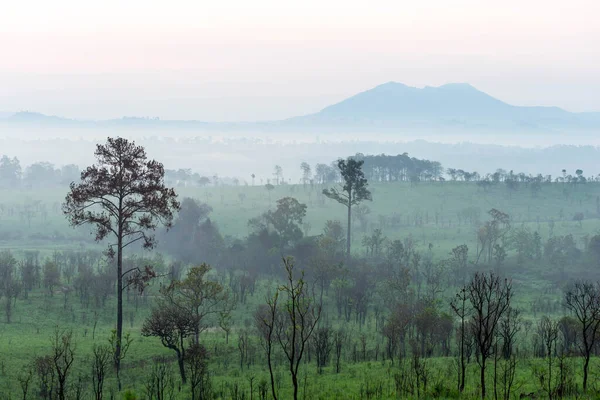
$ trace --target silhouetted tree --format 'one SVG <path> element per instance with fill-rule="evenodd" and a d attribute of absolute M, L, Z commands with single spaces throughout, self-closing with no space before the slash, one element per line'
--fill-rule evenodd
<path fill-rule="evenodd" d="M 481 399 L 485 399 L 486 393 L 486 384 L 485 380 L 486 362 L 489 357 L 493 354 L 493 350 L 496 332 L 499 322 L 503 315 L 509 308 L 512 295 L 512 286 L 510 281 L 502 279 L 493 273 L 487 274 L 477 272 L 473 277 L 467 287 L 467 293 L 472 311 L 470 326 L 478 351 L 477 358 L 480 368 Z"/>
<path fill-rule="evenodd" d="M 195 343 L 199 343 L 199 336 L 201 332 L 213 325 L 217 325 L 218 320 L 209 321 L 208 317 L 218 315 L 223 312 L 229 312 L 233 307 L 228 294 L 220 283 L 207 278 L 206 274 L 210 271 L 211 267 L 205 263 L 199 266 L 192 267 L 182 281 L 175 281 L 161 291 L 165 303 L 185 311 L 190 317 L 183 315 L 178 318 L 180 327 L 186 326 L 188 322 L 193 324 L 193 335 Z M 185 318 L 190 318 L 189 322 Z"/>
<path fill-rule="evenodd" d="M 295 198 L 288 197 L 277 200 L 277 207 L 275 211 L 268 211 L 265 215 L 265 220 L 272 226 L 279 236 L 281 241 L 280 248 L 284 248 L 290 244 L 297 241 L 302 238 L 303 234 L 301 228 L 302 221 L 306 214 L 306 205 L 298 202 Z"/>
<path fill-rule="evenodd" d="M 324 189 L 323 194 L 329 198 L 333 199 L 347 208 L 347 238 L 346 249 L 347 257 L 350 257 L 351 243 L 351 229 L 352 207 L 365 200 L 372 200 L 371 192 L 367 189 L 368 183 L 364 175 L 362 168 L 364 161 L 358 161 L 351 158 L 347 160 L 339 160 L 337 164 L 343 180 L 341 188 Z"/>
<path fill-rule="evenodd" d="M 469 310 L 467 307 L 467 303 L 469 299 L 467 288 L 463 287 L 456 295 L 451 304 L 451 308 L 460 319 L 459 334 L 458 341 L 459 339 L 459 365 L 458 388 L 460 393 L 464 392 L 466 373 L 466 354 L 465 350 L 467 333 L 467 322 Z"/>
<path fill-rule="evenodd" d="M 306 162 L 302 162 L 300 166 L 302 173 L 302 182 L 304 186 L 305 188 L 311 178 L 311 169 L 310 165 Z"/>
<path fill-rule="evenodd" d="M 191 392 L 191 400 L 198 400 L 210 398 L 211 389 L 207 363 L 208 357 L 208 353 L 206 349 L 202 344 L 192 343 L 186 352 L 186 366 L 189 373 L 189 380 Z"/>
<path fill-rule="evenodd" d="M 4 154 L 0 160 L 0 186 L 9 187 L 17 187 L 20 183 L 22 171 L 21 166 L 19 160 L 15 157 L 11 159 Z"/>
<path fill-rule="evenodd" d="M 58 385 L 57 390 L 57 400 L 66 400 L 68 393 L 68 380 L 75 357 L 75 347 L 74 345 L 72 331 L 60 331 L 58 327 L 57 327 L 52 338 L 52 348 L 51 359 Z"/>
<path fill-rule="evenodd" d="M 95 226 L 95 240 L 100 241 L 111 235 L 117 242 L 109 245 L 109 254 L 117 258 L 117 315 L 115 357 L 117 374 L 120 368 L 121 343 L 123 327 L 123 279 L 132 272 L 127 285 L 132 284 L 142 288 L 145 281 L 152 276 L 151 271 L 134 268 L 133 270 L 123 271 L 123 251 L 129 245 L 140 242 L 146 250 L 155 246 L 155 237 L 151 232 L 161 223 L 169 228 L 173 219 L 173 211 L 179 210 L 179 203 L 173 189 L 164 186 L 164 165 L 153 160 L 148 161 L 144 148 L 122 138 L 108 138 L 106 144 L 98 144 L 95 153 L 97 163 L 89 167 L 81 173 L 81 183 L 72 182 L 63 207 L 63 211 L 72 226 L 91 224 Z"/>
<path fill-rule="evenodd" d="M 316 302 L 315 298 L 311 294 L 302 273 L 300 277 L 294 276 L 294 262 L 292 258 L 284 258 L 283 262 L 286 272 L 286 283 L 278 287 L 273 299 L 267 302 L 268 311 L 260 316 L 263 332 L 267 333 L 270 339 L 275 339 L 287 359 L 289 371 L 291 375 L 293 388 L 293 399 L 297 400 L 299 384 L 298 380 L 299 368 L 309 340 L 321 316 L 321 304 Z M 281 294 L 284 303 L 278 308 L 278 298 Z M 274 397 L 276 392 L 272 389 Z"/>
<path fill-rule="evenodd" d="M 195 315 L 191 313 L 188 308 L 183 308 L 172 302 L 172 298 L 168 294 L 163 296 L 144 323 L 141 332 L 143 336 L 152 336 L 160 338 L 162 345 L 176 352 L 180 375 L 184 385 L 186 384 L 185 361 L 185 339 L 193 335 L 196 330 L 197 323 Z M 162 289 L 164 291 L 169 289 Z"/>
<path fill-rule="evenodd" d="M 567 306 L 575 315 L 580 324 L 580 332 L 581 337 L 580 350 L 581 354 L 584 358 L 583 377 L 583 390 L 586 391 L 587 387 L 589 364 L 593 349 L 597 342 L 598 336 L 598 330 L 600 327 L 600 289 L 598 284 L 583 282 L 576 282 L 565 294 L 565 302 Z"/>
<path fill-rule="evenodd" d="M 94 345 L 93 349 L 92 368 L 92 379 L 94 396 L 96 400 L 103 400 L 103 391 L 107 373 L 107 368 L 111 359 L 111 350 L 109 345 Z"/>

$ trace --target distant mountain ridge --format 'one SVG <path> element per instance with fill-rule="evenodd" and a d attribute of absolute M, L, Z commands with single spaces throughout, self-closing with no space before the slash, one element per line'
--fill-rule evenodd
<path fill-rule="evenodd" d="M 416 88 L 395 82 L 388 82 L 326 107 L 317 113 L 278 121 L 226 123 L 194 121 L 162 120 L 151 118 L 126 117 L 119 119 L 96 121 L 82 121 L 30 112 L 22 112 L 0 119 L 1 124 L 13 123 L 58 124 L 103 126 L 158 126 L 200 129 L 255 129 L 281 131 L 303 129 L 338 130 L 367 130 L 371 131 L 409 128 L 414 129 L 456 129 L 548 131 L 591 130 L 600 130 L 600 112 L 572 113 L 557 107 L 527 107 L 510 105 L 487 94 L 466 83 L 453 83 L 435 87 Z"/>

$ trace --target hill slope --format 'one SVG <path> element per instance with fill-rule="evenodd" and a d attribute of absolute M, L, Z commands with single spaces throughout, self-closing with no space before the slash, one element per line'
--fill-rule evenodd
<path fill-rule="evenodd" d="M 0 120 L 4 124 L 34 123 L 38 125 L 51 124 L 62 124 L 103 127 L 147 127 L 182 128 L 198 130 L 244 130 L 284 132 L 288 130 L 323 130 L 327 131 L 366 130 L 373 132 L 378 130 L 421 129 L 434 130 L 471 129 L 496 132 L 511 131 L 561 132 L 565 133 L 575 130 L 600 131 L 600 113 L 571 113 L 557 107 L 525 107 L 510 105 L 478 90 L 469 84 L 461 83 L 448 84 L 438 87 L 417 88 L 394 82 L 388 82 L 329 106 L 314 114 L 277 121 L 226 123 L 166 120 L 139 118 L 128 118 L 100 121 L 78 121 L 28 112 L 18 113 L 11 117 Z"/>

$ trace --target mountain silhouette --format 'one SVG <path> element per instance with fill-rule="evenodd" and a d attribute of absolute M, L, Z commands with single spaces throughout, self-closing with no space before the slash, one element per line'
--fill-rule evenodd
<path fill-rule="evenodd" d="M 389 82 L 357 94 L 335 104 L 326 107 L 317 113 L 278 121 L 231 123 L 166 120 L 126 117 L 119 119 L 99 121 L 78 121 L 30 112 L 22 112 L 0 120 L 5 123 L 66 124 L 104 126 L 161 126 L 165 127 L 210 130 L 263 130 L 281 132 L 288 130 L 313 130 L 325 131 L 366 130 L 427 129 L 443 130 L 470 129 L 498 131 L 507 130 L 513 131 L 566 132 L 574 130 L 600 131 L 600 112 L 572 113 L 557 107 L 527 107 L 511 105 L 493 97 L 466 83 L 452 83 L 436 87 L 417 88 L 394 82 Z"/>
<path fill-rule="evenodd" d="M 312 125 L 364 126 L 366 125 L 388 127 L 416 126 L 437 128 L 447 126 L 498 129 L 531 129 L 600 128 L 600 113 L 572 113 L 557 107 L 524 107 L 511 105 L 495 98 L 465 83 L 454 83 L 436 87 L 417 88 L 394 82 L 388 82 L 329 106 L 314 114 L 290 119 L 293 124 Z"/>

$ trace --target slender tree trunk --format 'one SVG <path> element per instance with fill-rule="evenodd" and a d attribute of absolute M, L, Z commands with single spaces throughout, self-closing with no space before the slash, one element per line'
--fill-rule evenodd
<path fill-rule="evenodd" d="M 351 206 L 350 199 L 348 205 L 347 226 L 347 246 L 346 255 L 348 260 L 350 259 L 351 243 Z"/>
<path fill-rule="evenodd" d="M 272 339 L 269 333 L 269 339 L 268 337 L 269 342 L 268 345 L 267 358 L 270 376 L 270 380 L 273 399 L 276 400 L 278 399 L 276 394 L 275 385 L 274 375 L 272 365 L 271 355 L 272 351 L 271 342 Z"/>
<path fill-rule="evenodd" d="M 184 361 L 184 355 L 182 352 L 178 351 L 175 352 L 177 352 L 178 364 L 182 381 L 182 384 L 185 385 L 186 383 L 186 379 Z"/>
<path fill-rule="evenodd" d="M 122 275 L 123 249 L 122 247 L 123 243 L 121 223 L 119 221 L 119 231 L 117 247 L 117 278 L 117 322 L 116 333 L 115 358 L 116 373 L 119 391 L 121 390 L 120 369 L 122 344 L 123 312 L 123 286 Z"/>
<path fill-rule="evenodd" d="M 464 390 L 465 386 L 465 378 L 466 370 L 464 344 L 465 346 L 465 336 L 464 315 L 461 320 L 461 348 L 460 355 L 461 361 L 460 359 L 461 365 L 461 378 L 459 387 L 459 391 L 461 394 Z"/>
<path fill-rule="evenodd" d="M 486 358 L 484 358 L 481 354 L 482 360 L 480 369 L 480 373 L 481 393 L 481 398 L 485 400 L 486 393 L 485 378 Z"/>
<path fill-rule="evenodd" d="M 552 346 L 550 345 L 548 356 L 549 360 L 548 361 L 548 368 L 549 366 L 548 375 L 548 395 L 550 400 L 552 400 L 553 395 L 552 390 Z"/>
<path fill-rule="evenodd" d="M 587 390 L 588 369 L 589 367 L 590 356 L 589 352 L 588 352 L 585 357 L 584 367 L 583 382 L 583 391 L 586 392 Z"/>
<path fill-rule="evenodd" d="M 298 399 L 298 382 L 297 377 L 295 373 L 292 373 L 292 379 L 294 390 L 293 399 L 296 400 Z"/>

